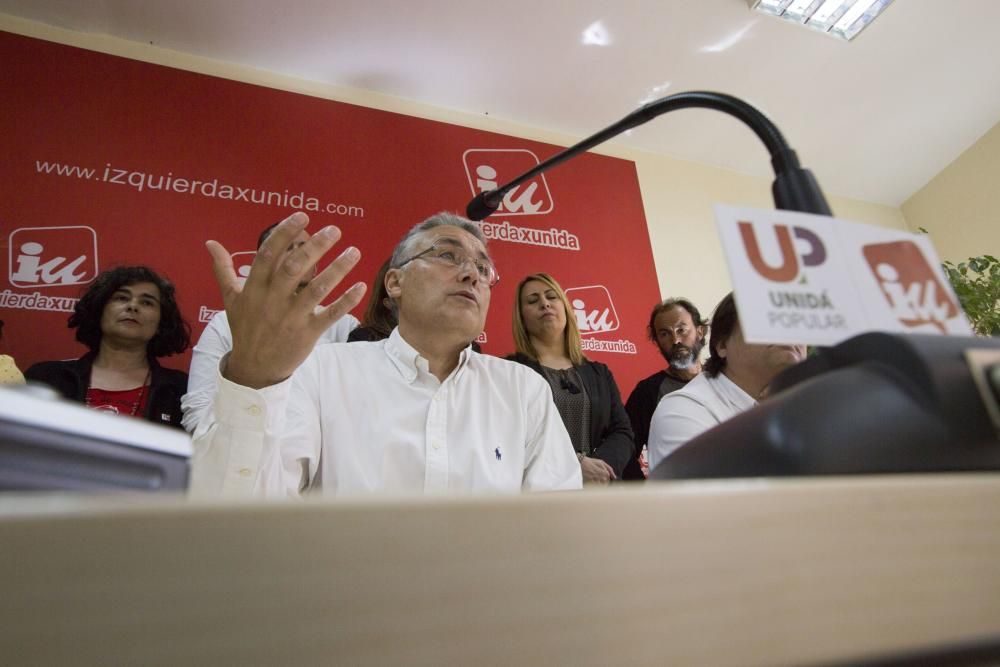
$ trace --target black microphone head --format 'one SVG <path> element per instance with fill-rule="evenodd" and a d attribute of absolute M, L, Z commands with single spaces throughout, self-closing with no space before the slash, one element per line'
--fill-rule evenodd
<path fill-rule="evenodd" d="M 772 187 L 772 193 L 776 208 L 780 209 L 832 216 L 831 210 L 815 178 L 809 170 L 800 168 L 794 168 L 781 172 L 777 172 Z"/>
<path fill-rule="evenodd" d="M 496 190 L 489 190 L 479 194 L 468 203 L 466 210 L 466 216 L 471 220 L 476 221 L 480 221 L 488 217 L 498 209 L 501 199 Z"/>

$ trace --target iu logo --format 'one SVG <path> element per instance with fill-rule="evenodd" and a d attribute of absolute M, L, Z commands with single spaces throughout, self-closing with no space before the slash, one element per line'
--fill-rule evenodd
<path fill-rule="evenodd" d="M 602 285 L 590 286 L 566 289 L 566 294 L 574 311 L 580 333 L 584 335 L 613 331 L 619 328 L 620 323 L 609 291 Z"/>
<path fill-rule="evenodd" d="M 894 314 L 904 326 L 915 327 L 926 325 L 934 326 L 942 333 L 946 333 L 945 321 L 959 314 L 958 307 L 949 293 L 938 279 L 918 246 L 910 240 L 863 246 L 863 254 Z"/>
<path fill-rule="evenodd" d="M 470 187 L 474 196 L 500 186 L 539 164 L 537 156 L 529 150 L 521 149 L 469 149 L 462 155 Z M 505 195 L 497 212 L 510 216 L 519 215 L 538 215 L 550 213 L 555 207 L 543 174 L 538 176 L 514 188 Z"/>
<path fill-rule="evenodd" d="M 764 278 L 776 282 L 792 282 L 800 275 L 799 261 L 805 267 L 815 267 L 825 262 L 827 255 L 824 245 L 818 235 L 810 230 L 797 226 L 790 229 L 787 225 L 777 224 L 773 226 L 781 261 L 775 265 L 768 264 L 763 257 L 753 225 L 748 222 L 742 221 L 738 223 L 741 238 L 746 250 L 748 259 L 755 270 Z M 792 236 L 808 245 L 808 251 L 797 255 Z"/>
<path fill-rule="evenodd" d="M 256 255 L 256 251 L 243 251 L 230 254 L 233 262 L 234 269 L 238 277 L 239 284 L 242 286 L 249 275 L 253 261 Z"/>
<path fill-rule="evenodd" d="M 98 272 L 97 239 L 95 231 L 89 226 L 66 226 L 58 227 L 18 228 L 9 235 L 9 283 L 14 286 L 36 288 L 85 284 L 93 280 Z"/>

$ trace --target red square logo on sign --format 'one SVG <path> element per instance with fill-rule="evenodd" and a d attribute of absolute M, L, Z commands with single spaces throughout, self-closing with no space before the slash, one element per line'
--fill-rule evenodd
<path fill-rule="evenodd" d="M 531 151 L 524 149 L 469 149 L 462 155 L 469 183 L 473 196 L 499 187 L 539 164 L 537 156 Z M 540 215 L 549 213 L 555 208 L 544 175 L 540 174 L 532 179 L 510 190 L 504 197 L 496 212 L 507 216 L 526 215 Z"/>
<path fill-rule="evenodd" d="M 918 246 L 910 241 L 898 241 L 863 246 L 863 254 L 885 297 L 892 312 L 904 326 L 915 327 L 929 324 L 937 328 L 943 333 L 947 333 L 945 321 L 958 315 L 959 310 L 950 293 L 939 280 Z"/>
<path fill-rule="evenodd" d="M 240 286 L 244 284 L 250 272 L 252 264 L 256 255 L 256 251 L 243 251 L 232 253 L 231 256 L 232 262 L 239 281 Z"/>
<path fill-rule="evenodd" d="M 66 226 L 56 227 L 18 228 L 9 235 L 9 281 L 11 285 L 24 288 L 50 287 L 85 284 L 93 280 L 98 275 L 97 235 L 89 226 Z"/>
<path fill-rule="evenodd" d="M 589 286 L 565 289 L 566 294 L 575 315 L 581 335 L 610 332 L 619 329 L 620 323 L 610 293 L 604 286 L 600 285 Z"/>

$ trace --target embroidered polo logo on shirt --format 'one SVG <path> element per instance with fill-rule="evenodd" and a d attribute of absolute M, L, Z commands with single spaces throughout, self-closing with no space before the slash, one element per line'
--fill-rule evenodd
<path fill-rule="evenodd" d="M 497 461 L 500 461 L 502 458 L 501 450 L 498 446 L 496 449 L 495 447 L 495 456 Z"/>

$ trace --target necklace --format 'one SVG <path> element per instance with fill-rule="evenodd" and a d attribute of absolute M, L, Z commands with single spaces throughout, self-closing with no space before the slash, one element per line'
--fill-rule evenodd
<path fill-rule="evenodd" d="M 147 388 L 151 379 L 151 368 L 149 368 L 143 382 L 139 389 L 138 393 L 132 402 L 130 410 L 128 414 L 131 416 L 136 416 L 140 407 L 142 404 L 147 392 Z M 113 406 L 94 406 L 92 402 L 91 394 L 94 389 L 91 383 L 88 380 L 88 386 L 84 401 L 86 406 L 103 411 L 108 411 L 120 414 L 117 408 Z M 129 392 L 135 390 L 125 390 Z"/>

